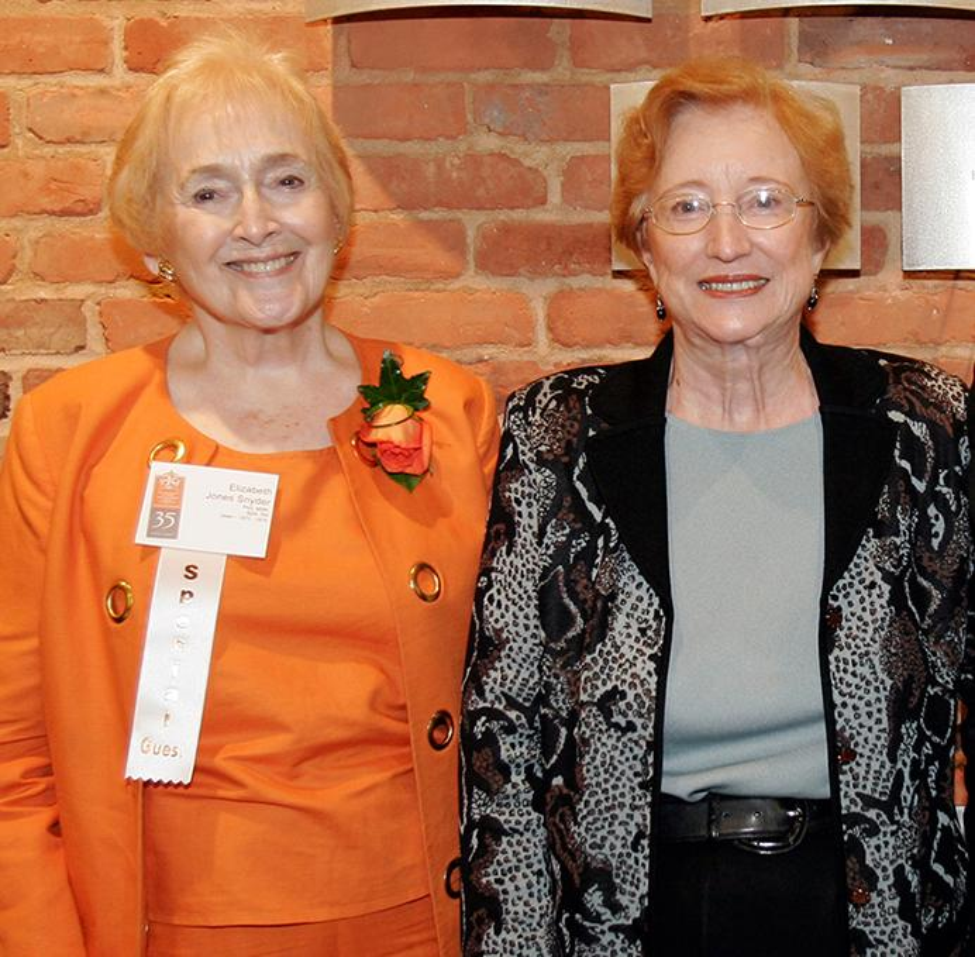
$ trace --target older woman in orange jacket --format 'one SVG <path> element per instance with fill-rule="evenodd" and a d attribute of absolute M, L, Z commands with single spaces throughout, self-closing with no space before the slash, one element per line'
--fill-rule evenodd
<path fill-rule="evenodd" d="M 323 290 L 349 223 L 351 193 L 344 153 L 304 80 L 287 61 L 238 38 L 198 42 L 155 83 L 120 147 L 110 191 L 113 215 L 153 268 L 188 300 L 193 320 L 174 338 L 64 372 L 20 400 L 0 479 L 0 948 L 7 957 L 189 957 L 203 953 L 450 957 L 458 951 L 455 721 L 467 620 L 497 435 L 492 398 L 483 383 L 443 359 L 404 346 L 347 336 L 323 321 Z M 215 608 L 211 655 L 201 666 L 185 656 L 184 626 L 197 649 L 196 592 Z M 230 525 L 269 524 L 264 557 L 224 544 Z M 165 567 L 179 572 L 176 594 L 190 612 L 159 628 L 171 587 Z M 189 692 L 202 674 L 207 697 L 195 727 Z M 205 521 L 188 510 L 192 489 L 207 508 Z M 192 756 L 186 781 L 167 768 Z M 278 476 L 273 507 L 261 496 Z"/>

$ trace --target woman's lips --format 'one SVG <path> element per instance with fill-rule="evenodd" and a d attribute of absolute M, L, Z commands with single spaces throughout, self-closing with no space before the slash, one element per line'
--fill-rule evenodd
<path fill-rule="evenodd" d="M 299 252 L 292 252 L 272 259 L 260 260 L 237 260 L 226 263 L 227 267 L 239 272 L 250 275 L 267 275 L 286 268 L 298 258 Z"/>
<path fill-rule="evenodd" d="M 756 292 L 765 286 L 769 280 L 763 277 L 755 277 L 715 278 L 698 281 L 698 286 L 703 291 L 729 295 Z"/>

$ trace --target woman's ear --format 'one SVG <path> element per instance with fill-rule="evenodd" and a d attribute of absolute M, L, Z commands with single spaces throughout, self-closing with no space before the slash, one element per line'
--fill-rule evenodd
<path fill-rule="evenodd" d="M 645 239 L 641 236 L 639 240 L 639 256 L 646 268 L 656 287 L 656 275 L 652 253 L 648 247 Z"/>
<path fill-rule="evenodd" d="M 828 254 L 830 249 L 830 244 L 824 241 L 819 249 L 814 250 L 812 258 L 812 265 L 814 276 L 818 276 L 823 266 L 824 261 Z"/>
<path fill-rule="evenodd" d="M 656 279 L 653 261 L 653 256 L 649 244 L 649 230 L 648 225 L 645 219 L 641 219 L 636 232 L 635 237 L 638 248 L 638 256 L 643 263 L 654 282 L 656 285 Z"/>

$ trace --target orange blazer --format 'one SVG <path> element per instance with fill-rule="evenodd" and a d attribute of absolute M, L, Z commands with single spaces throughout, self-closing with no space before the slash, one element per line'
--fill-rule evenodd
<path fill-rule="evenodd" d="M 0 952 L 7 957 L 137 957 L 145 948 L 141 783 L 124 780 L 124 768 L 157 550 L 132 543 L 152 446 L 187 429 L 165 394 L 166 340 L 68 370 L 24 397 L 18 406 L 0 478 Z M 457 716 L 470 606 L 496 451 L 497 424 L 492 396 L 484 383 L 442 358 L 409 347 L 352 338 L 367 381 L 375 381 L 384 347 L 401 355 L 405 374 L 431 369 L 425 417 L 433 427 L 433 471 L 412 494 L 358 458 L 350 442 L 362 420 L 358 404 L 329 423 L 341 464 L 378 566 L 396 618 L 429 878 L 442 957 L 458 955 Z M 119 624 L 109 615 L 105 597 L 120 579 L 130 583 L 134 600 L 130 615 Z M 429 602 L 411 586 L 411 571 L 420 562 L 433 567 L 442 580 L 440 597 Z M 195 440 L 184 461 L 205 466 L 216 445 Z"/>

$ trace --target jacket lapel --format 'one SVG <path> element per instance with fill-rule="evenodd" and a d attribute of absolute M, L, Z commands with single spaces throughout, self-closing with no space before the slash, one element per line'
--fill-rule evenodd
<path fill-rule="evenodd" d="M 823 594 L 828 594 L 854 556 L 868 523 L 874 515 L 893 454 L 896 432 L 894 425 L 877 410 L 877 403 L 885 388 L 886 376 L 875 355 L 846 348 L 821 345 L 803 329 L 802 348 L 813 375 L 820 401 L 824 448 L 825 554 Z"/>
<path fill-rule="evenodd" d="M 587 452 L 588 467 L 624 544 L 641 572 L 664 602 L 669 612 L 670 601 L 665 464 L 664 459 L 665 400 L 672 354 L 672 338 L 668 335 L 649 358 L 616 366 L 595 390 L 591 398 L 591 408 L 605 426 L 590 440 Z"/>

